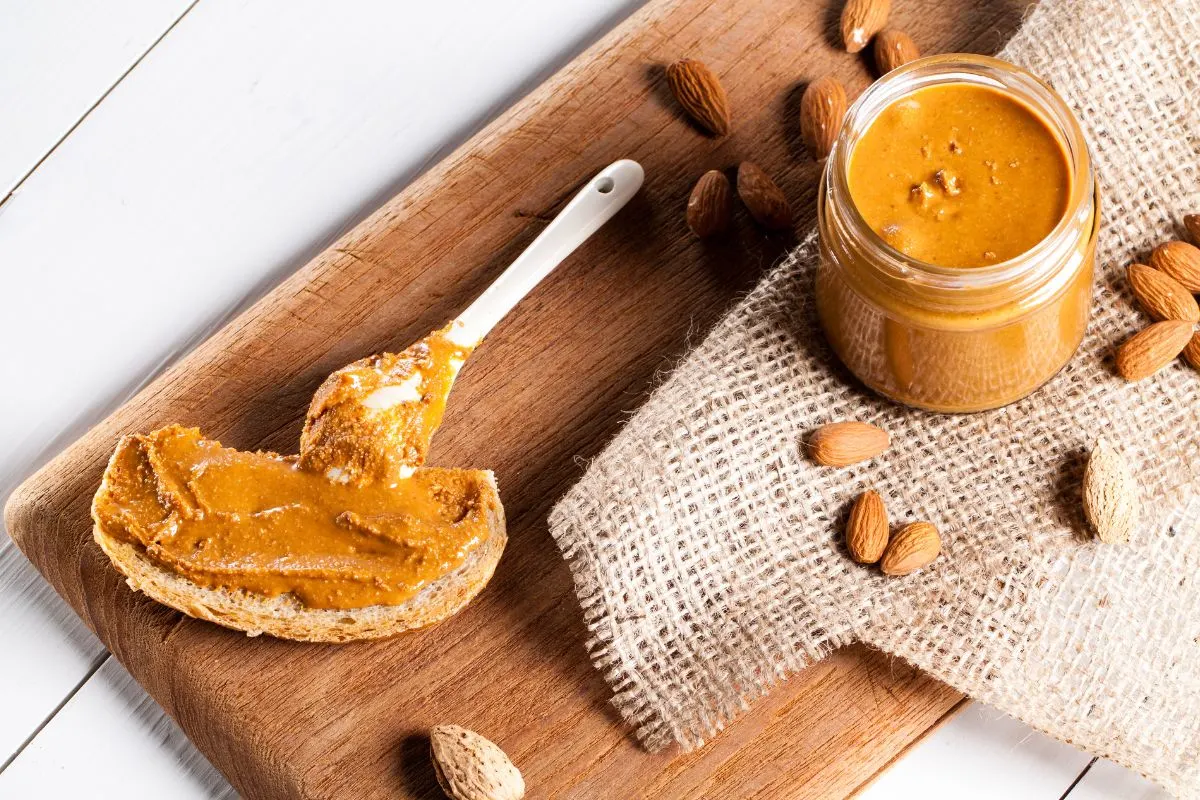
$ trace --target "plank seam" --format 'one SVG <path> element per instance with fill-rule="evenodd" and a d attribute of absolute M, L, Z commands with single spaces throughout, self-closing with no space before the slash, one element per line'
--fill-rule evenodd
<path fill-rule="evenodd" d="M 42 155 L 28 170 L 23 173 L 0 200 L 0 213 L 4 207 L 18 192 L 25 183 L 83 123 L 94 111 L 188 14 L 198 4 L 199 0 L 193 0 L 166 28 L 116 79 Z"/>
<path fill-rule="evenodd" d="M 106 651 L 85 674 L 81 679 L 36 727 L 29 735 L 0 766 L 1 775 L 27 748 L 54 718 L 75 696 L 112 655 Z"/>

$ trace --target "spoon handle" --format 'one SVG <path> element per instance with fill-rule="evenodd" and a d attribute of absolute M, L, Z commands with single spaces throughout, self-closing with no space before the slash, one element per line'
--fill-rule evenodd
<path fill-rule="evenodd" d="M 476 346 L 510 310 L 561 262 L 622 208 L 636 193 L 643 183 L 644 169 L 635 161 L 626 159 L 615 162 L 593 177 L 529 246 L 457 319 L 447 336 L 457 345 L 467 347 Z"/>

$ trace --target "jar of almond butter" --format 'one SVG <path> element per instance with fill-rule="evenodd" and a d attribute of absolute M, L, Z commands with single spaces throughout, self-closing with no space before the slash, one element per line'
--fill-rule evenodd
<path fill-rule="evenodd" d="M 921 59 L 889 73 L 866 91 L 852 107 L 826 164 L 818 202 L 820 258 L 816 282 L 817 311 L 831 346 L 848 368 L 871 389 L 906 405 L 943 412 L 970 412 L 1000 407 L 1026 396 L 1054 376 L 1076 352 L 1086 329 L 1091 302 L 1095 243 L 1099 220 L 1096 184 L 1083 134 L 1071 110 L 1051 88 L 1026 71 L 991 57 L 954 54 Z"/>

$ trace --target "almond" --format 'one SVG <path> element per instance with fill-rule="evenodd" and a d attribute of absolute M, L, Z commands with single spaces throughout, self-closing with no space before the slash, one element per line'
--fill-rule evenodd
<path fill-rule="evenodd" d="M 1183 350 L 1183 356 L 1188 363 L 1196 369 L 1200 369 L 1200 332 L 1194 334 Z"/>
<path fill-rule="evenodd" d="M 857 53 L 867 45 L 873 36 L 885 26 L 890 9 L 891 0 L 847 0 L 841 16 L 841 32 L 846 52 Z"/>
<path fill-rule="evenodd" d="M 882 557 L 880 567 L 885 574 L 893 576 L 901 576 L 909 574 L 930 564 L 938 557 L 941 547 L 941 541 L 937 528 L 929 522 L 915 522 L 904 526 L 893 535 Z"/>
<path fill-rule="evenodd" d="M 1188 237 L 1193 245 L 1200 247 L 1200 214 L 1189 214 L 1184 216 L 1183 221 Z"/>
<path fill-rule="evenodd" d="M 430 735 L 431 751 L 436 777 L 446 795 L 454 800 L 519 800 L 524 796 L 525 788 L 521 774 L 501 748 L 479 734 L 456 725 L 440 725 L 433 728 Z"/>
<path fill-rule="evenodd" d="M 1086 466 L 1083 482 L 1083 505 L 1086 518 L 1101 541 L 1110 544 L 1121 544 L 1128 543 L 1136 527 L 1140 511 L 1139 493 L 1137 483 L 1127 463 L 1119 451 L 1105 440 L 1101 439 L 1091 453 Z"/>
<path fill-rule="evenodd" d="M 1185 287 L 1189 292 L 1200 293 L 1200 248 L 1181 241 L 1172 241 L 1157 246 L 1151 256 L 1150 265 L 1172 277 Z"/>
<path fill-rule="evenodd" d="M 702 62 L 692 59 L 682 59 L 669 65 L 666 70 L 668 84 L 675 98 L 695 123 L 708 132 L 719 137 L 727 134 L 730 127 L 730 116 L 727 94 L 715 74 Z"/>
<path fill-rule="evenodd" d="M 858 421 L 845 421 L 825 425 L 818 429 L 809 440 L 809 450 L 814 461 L 824 466 L 837 467 L 848 466 L 877 456 L 885 451 L 890 443 L 889 435 L 879 427 Z"/>
<path fill-rule="evenodd" d="M 800 123 L 801 135 L 806 147 L 815 160 L 821 160 L 828 156 L 839 133 L 847 110 L 847 96 L 843 85 L 836 78 L 825 76 L 810 83 L 802 96 L 800 112 Z"/>
<path fill-rule="evenodd" d="M 1157 320 L 1180 320 L 1200 323 L 1200 307 L 1186 288 L 1169 275 L 1142 264 L 1132 264 L 1128 270 L 1128 278 L 1136 298 L 1146 311 Z"/>
<path fill-rule="evenodd" d="M 710 170 L 700 177 L 692 191 L 687 204 L 686 217 L 688 225 L 698 237 L 703 238 L 726 231 L 729 226 L 732 213 L 733 193 L 729 180 L 723 172 L 716 170 Z"/>
<path fill-rule="evenodd" d="M 881 76 L 903 65 L 921 57 L 920 50 L 910 36 L 899 29 L 889 28 L 880 32 L 875 38 L 873 49 L 876 68 Z"/>
<path fill-rule="evenodd" d="M 1132 337 L 1119 348 L 1116 355 L 1116 367 L 1119 374 L 1127 381 L 1138 381 L 1153 375 L 1166 366 L 1178 356 L 1188 344 L 1193 334 L 1194 324 L 1186 321 L 1168 320 L 1154 323 Z"/>
<path fill-rule="evenodd" d="M 780 230 L 790 227 L 793 219 L 792 210 L 784 194 L 770 177 L 756 165 L 751 162 L 743 162 L 738 166 L 737 179 L 737 193 L 754 219 L 762 226 L 770 230 Z"/>
<path fill-rule="evenodd" d="M 880 495 L 874 491 L 867 491 L 858 497 L 851 510 L 846 530 L 846 545 L 853 559 L 858 563 L 869 564 L 876 563 L 881 557 L 888 543 L 889 535 L 886 508 Z"/>

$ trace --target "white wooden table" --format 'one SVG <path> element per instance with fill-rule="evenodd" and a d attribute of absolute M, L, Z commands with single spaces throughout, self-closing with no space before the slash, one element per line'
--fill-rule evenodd
<path fill-rule="evenodd" d="M 641 4 L 638 0 L 437 0 L 325 0 L 0 0 L 0 366 L 10 388 L 0 395 L 0 496 L 171 361 L 265 291 Z M 2 535 L 0 545 L 0 797 L 223 797 L 234 792 Z M 864 793 L 873 800 L 910 796 L 1095 800 L 1164 796 L 1139 777 L 1056 742 L 977 704 L 928 737 Z M 145 299 L 155 311 L 135 320 L 111 314 L 114 303 Z"/>

